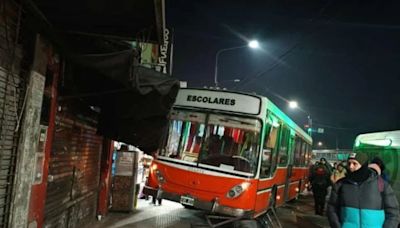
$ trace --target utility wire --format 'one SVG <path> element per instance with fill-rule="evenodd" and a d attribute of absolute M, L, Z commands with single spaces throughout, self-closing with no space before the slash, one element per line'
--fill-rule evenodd
<path fill-rule="evenodd" d="M 265 70 L 262 71 L 253 76 L 249 76 L 245 77 L 242 81 L 245 83 L 242 83 L 238 86 L 242 87 L 252 82 L 259 77 L 273 70 L 279 66 L 284 62 L 283 60 L 297 48 L 308 38 L 316 34 L 322 25 L 327 25 L 325 24 L 331 23 L 332 18 L 334 17 L 331 17 L 323 23 L 310 31 L 312 32 L 308 33 L 304 32 L 302 37 L 300 37 L 296 43 L 285 51 L 277 58 L 275 58 L 276 62 L 271 66 Z M 323 7 L 322 7 L 318 14 L 313 18 L 309 20 L 312 23 L 316 20 L 321 17 L 326 10 L 332 3 L 332 1 L 330 1 Z M 237 89 L 237 86 L 235 86 L 234 89 Z"/>

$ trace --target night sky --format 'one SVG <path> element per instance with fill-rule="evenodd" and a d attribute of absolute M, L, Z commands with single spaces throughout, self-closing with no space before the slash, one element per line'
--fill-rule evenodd
<path fill-rule="evenodd" d="M 221 0 L 199 1 L 167 0 L 167 27 L 174 29 L 174 54 L 173 75 L 179 79 L 187 82 L 189 87 L 213 86 L 214 78 L 215 55 L 218 50 L 243 45 L 250 39 L 257 39 L 263 47 L 257 51 L 244 48 L 224 52 L 219 56 L 218 75 L 220 86 L 230 89 L 260 94 L 268 97 L 301 126 L 307 123 L 307 112 L 311 115 L 314 128 L 324 128 L 324 134 L 313 134 L 314 142 L 323 141 L 325 148 L 351 148 L 356 135 L 365 132 L 400 129 L 400 3 L 396 1 L 355 0 L 339 1 L 288 0 L 264 1 Z M 288 110 L 286 100 L 297 100 L 303 110 Z M 241 79 L 239 83 L 232 82 L 235 79 Z"/>

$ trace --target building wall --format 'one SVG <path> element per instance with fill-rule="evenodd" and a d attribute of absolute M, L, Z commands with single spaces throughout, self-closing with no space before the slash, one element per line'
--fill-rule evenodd
<path fill-rule="evenodd" d="M 8 227 L 11 215 L 10 208 L 12 203 L 13 189 L 16 162 L 18 154 L 18 145 L 20 126 L 19 124 L 22 117 L 22 107 L 24 96 L 26 89 L 26 83 L 25 76 L 27 72 L 26 68 L 22 65 L 23 57 L 23 48 L 21 42 L 20 32 L 21 18 L 21 8 L 19 4 L 5 0 L 1 1 L 0 32 L 0 227 Z"/>

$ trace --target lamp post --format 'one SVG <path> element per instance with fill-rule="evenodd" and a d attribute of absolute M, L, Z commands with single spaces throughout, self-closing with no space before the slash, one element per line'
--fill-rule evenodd
<path fill-rule="evenodd" d="M 255 49 L 259 48 L 259 44 L 258 41 L 254 40 L 252 40 L 246 45 L 238 46 L 229 48 L 221 49 L 217 51 L 215 61 L 214 78 L 215 87 L 218 87 L 218 63 L 219 55 L 224 52 L 238 49 L 246 47 L 251 47 L 249 48 Z"/>

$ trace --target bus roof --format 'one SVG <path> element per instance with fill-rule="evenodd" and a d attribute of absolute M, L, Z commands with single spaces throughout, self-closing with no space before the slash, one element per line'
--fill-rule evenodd
<path fill-rule="evenodd" d="M 400 130 L 396 130 L 394 131 L 387 131 L 371 133 L 367 133 L 358 135 L 355 141 L 354 147 L 357 148 L 359 147 L 368 145 L 373 146 L 378 146 L 387 147 L 400 148 Z"/>
<path fill-rule="evenodd" d="M 211 109 L 216 110 L 252 115 L 258 116 L 260 118 L 265 119 L 266 113 L 267 110 L 271 111 L 276 117 L 282 120 L 292 129 L 299 133 L 306 140 L 311 143 L 312 141 L 311 137 L 293 121 L 272 102 L 266 97 L 254 94 L 234 91 L 210 89 L 192 88 L 181 88 L 178 93 L 175 104 L 176 107 L 187 107 Z"/>

